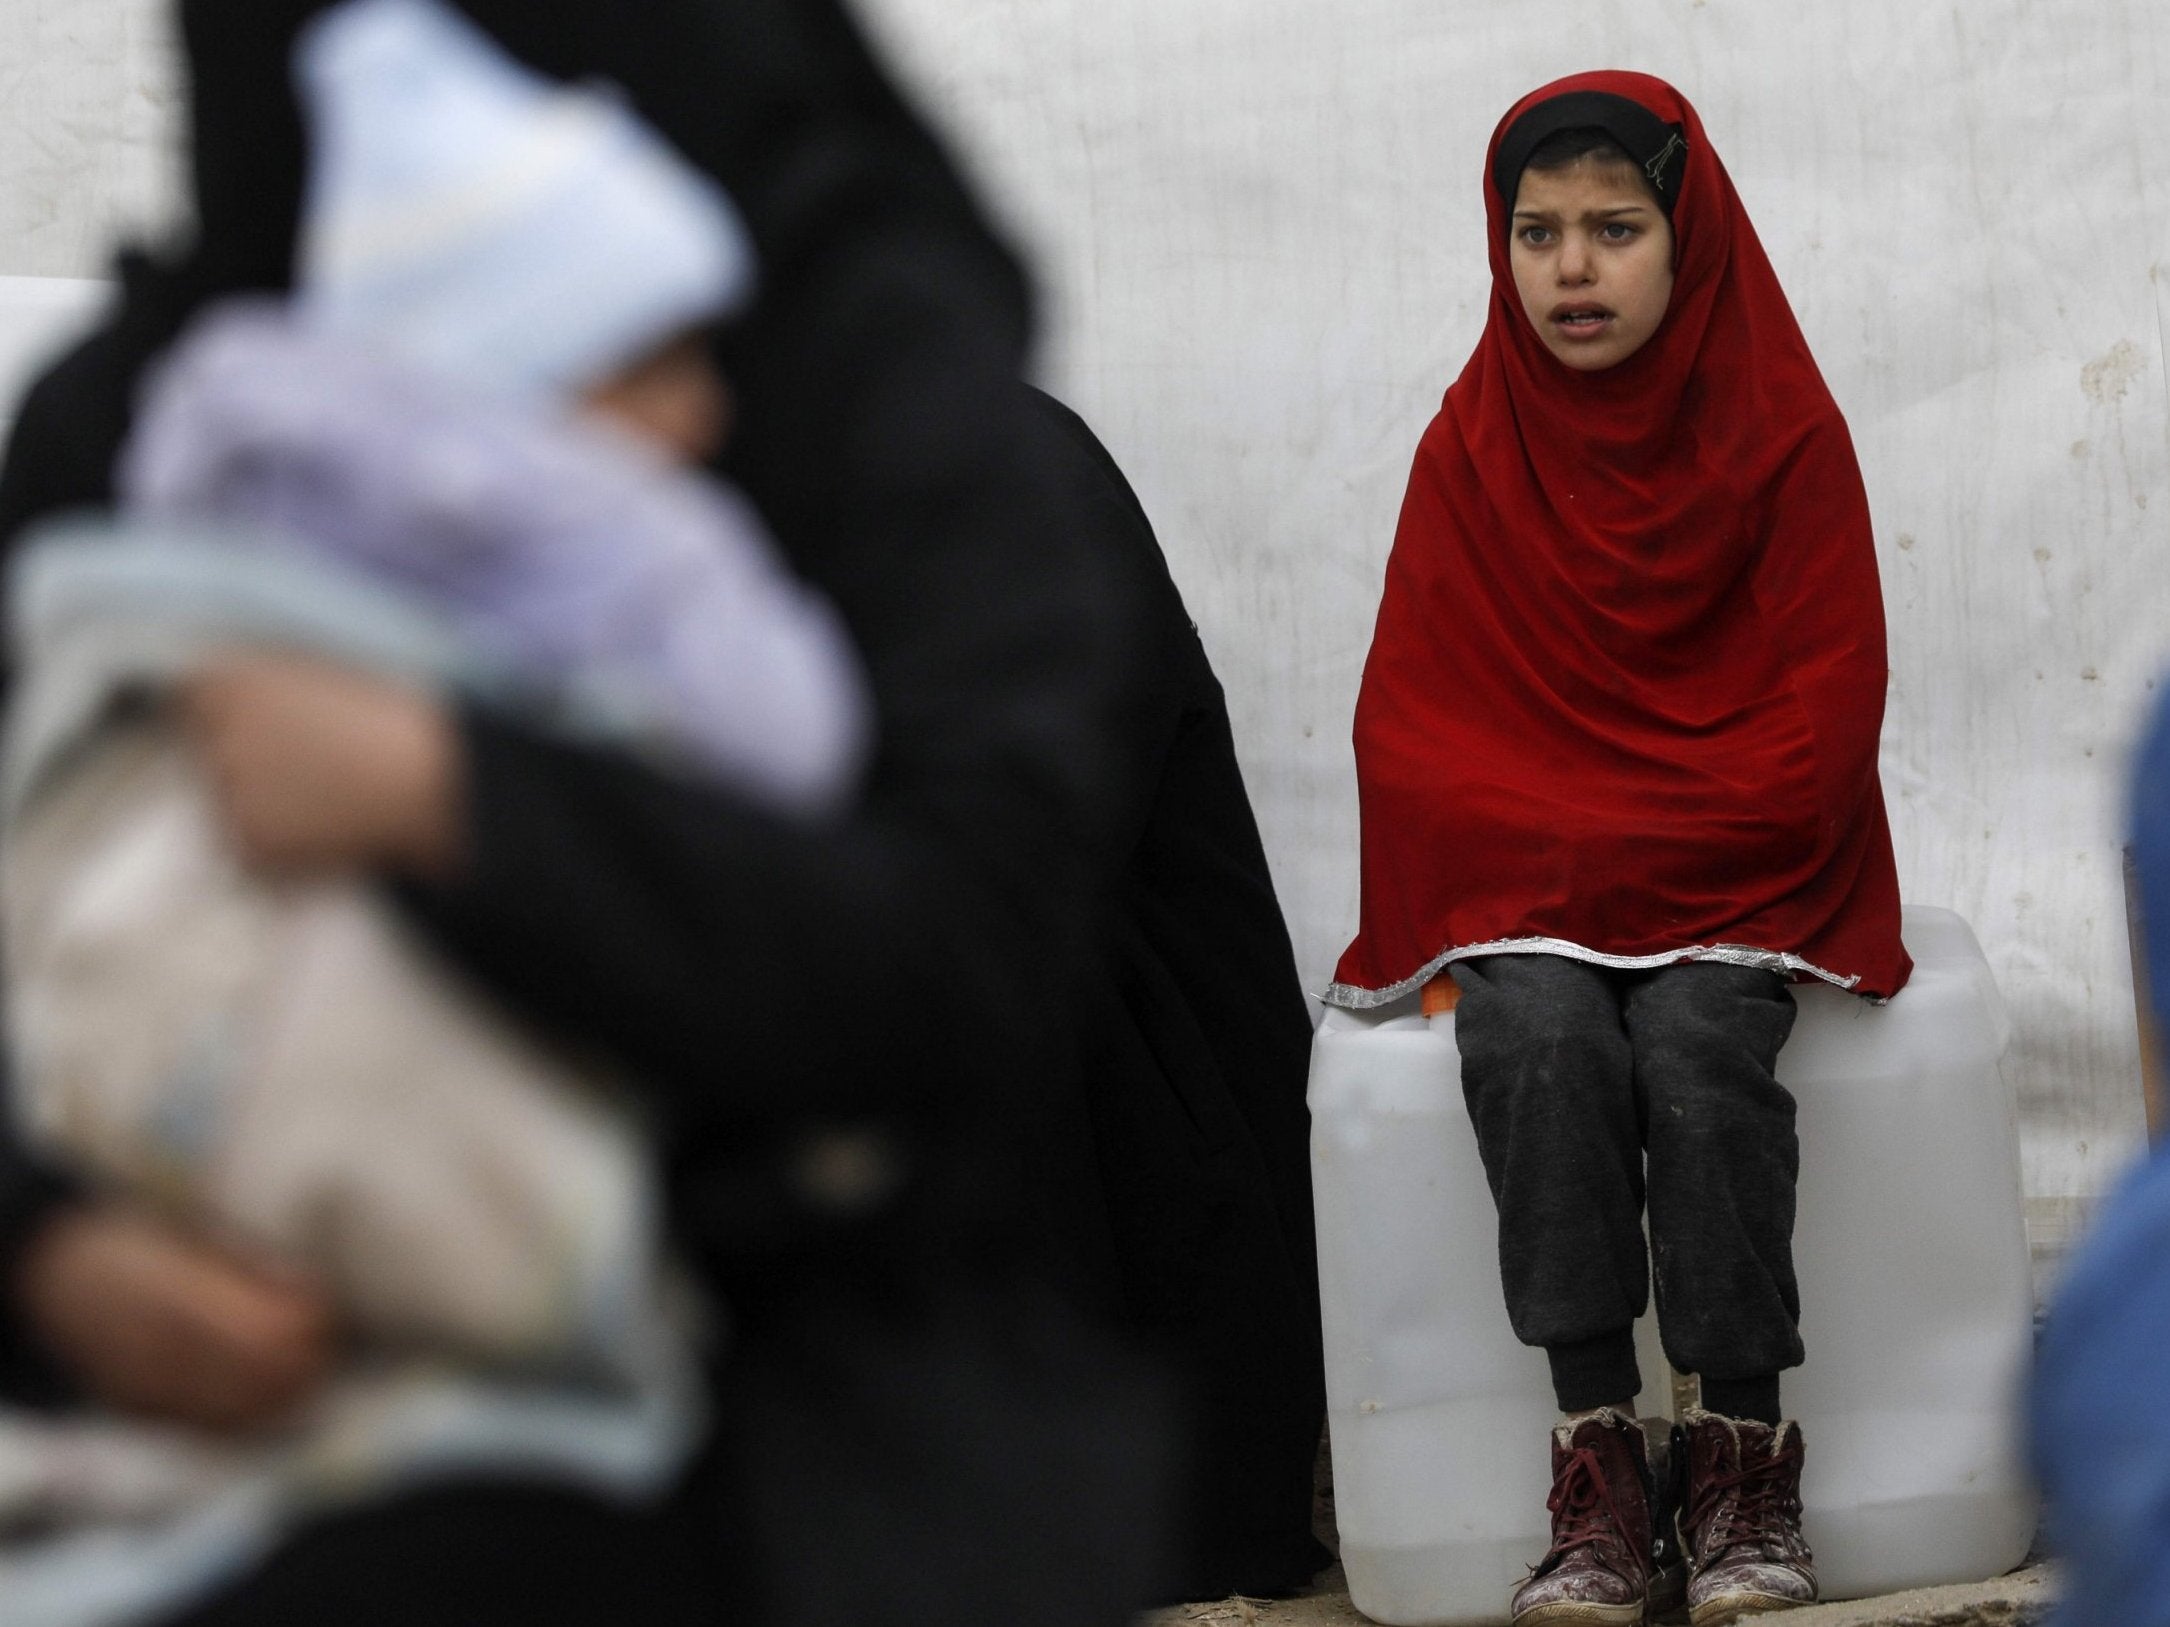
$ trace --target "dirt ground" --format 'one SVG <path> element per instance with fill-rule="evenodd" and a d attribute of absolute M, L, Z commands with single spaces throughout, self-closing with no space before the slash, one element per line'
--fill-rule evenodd
<path fill-rule="evenodd" d="M 1251 1627 L 1259 1622 L 1271 1627 L 1342 1627 L 1369 1622 L 1351 1604 L 1342 1567 L 1337 1563 L 1314 1580 L 1311 1590 L 1301 1597 L 1283 1600 L 1235 1599 L 1175 1606 L 1140 1617 L 1135 1627 Z M 1321 1542 L 1338 1553 L 1332 1465 L 1328 1441 L 1322 1436 L 1315 1467 L 1313 1527 Z"/>
<path fill-rule="evenodd" d="M 1172 1607 L 1140 1618 L 1138 1627 L 1254 1627 L 1341 1627 L 1368 1622 L 1352 1605 L 1339 1564 L 1319 1576 L 1312 1592 L 1296 1599 L 1267 1601 L 1240 1598 Z"/>
<path fill-rule="evenodd" d="M 1878 1599 L 1825 1604 L 1785 1615 L 1786 1627 L 2042 1627 L 2054 1597 L 2054 1578 L 2049 1567 L 2039 1565 L 1990 1582 L 1924 1590 Z M 1141 1618 L 1139 1627 L 1336 1627 L 1368 1623 L 1350 1602 L 1339 1565 L 1322 1575 L 1312 1593 L 1300 1598 L 1276 1601 L 1234 1599 L 1176 1607 Z"/>
<path fill-rule="evenodd" d="M 2050 1565 L 2034 1564 L 2005 1578 L 1866 1600 L 1821 1605 L 1786 1615 L 1787 1627 L 2040 1627 L 2054 1598 L 2054 1576 Z M 1135 1627 L 1360 1627 L 1370 1621 L 1353 1607 L 1339 1563 L 1320 1575 L 1306 1595 L 1281 1601 L 1237 1598 L 1171 1607 L 1140 1617 Z M 1322 1441 L 1316 1481 L 1314 1525 L 1322 1541 L 1337 1550 L 1331 1463 Z"/>

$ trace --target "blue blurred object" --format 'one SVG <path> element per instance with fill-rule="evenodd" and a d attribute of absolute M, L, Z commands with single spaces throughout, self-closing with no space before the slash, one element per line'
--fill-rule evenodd
<path fill-rule="evenodd" d="M 2035 1466 L 2047 1495 L 2055 1544 L 2066 1565 L 2065 1600 L 2055 1619 L 2059 1627 L 2149 1627 L 2170 1623 L 2170 1146 L 2155 1151 L 2104 1204 L 2090 1233 L 2069 1260 L 2039 1343 L 2028 1418 Z M 2136 757 L 2132 811 L 2133 846 L 2146 924 L 2151 1000 L 2159 1018 L 2170 1011 L 2170 698 L 2165 698 Z"/>
<path fill-rule="evenodd" d="M 2056 1549 L 2066 1563 L 2065 1602 L 2056 1620 L 2060 1627 L 2143 1627 L 2170 1623 L 2170 1152 L 2156 1151 L 2104 1205 L 2095 1229 L 2071 1260 L 2040 1341 L 2030 1417 L 2035 1464 L 2047 1494 Z"/>

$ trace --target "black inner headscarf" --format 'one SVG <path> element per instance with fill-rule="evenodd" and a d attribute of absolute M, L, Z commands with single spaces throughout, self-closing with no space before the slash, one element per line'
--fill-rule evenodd
<path fill-rule="evenodd" d="M 1685 164 L 1687 146 L 1683 126 L 1668 122 L 1630 99 L 1599 91 L 1576 91 L 1546 100 L 1523 112 L 1502 138 L 1496 155 L 1493 179 L 1502 201 L 1512 208 L 1524 169 L 1538 146 L 1551 136 L 1570 130 L 1599 129 L 1616 141 L 1644 173 L 1666 215 L 1672 214 Z"/>

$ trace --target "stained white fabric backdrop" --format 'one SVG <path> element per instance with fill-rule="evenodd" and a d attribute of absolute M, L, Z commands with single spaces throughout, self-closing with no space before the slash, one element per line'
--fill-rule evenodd
<path fill-rule="evenodd" d="M 170 67 L 169 0 L 0 0 L 0 274 L 86 276 L 104 269 L 109 241 L 117 230 L 163 218 L 177 195 L 178 152 L 171 138 L 177 112 L 177 80 Z"/>
<path fill-rule="evenodd" d="M 2117 834 L 2125 746 L 2170 655 L 2170 374 L 2170 160 L 2159 119 L 2170 98 L 2170 10 L 2155 0 L 1971 0 L 1962 8 L 1892 8 L 1875 0 L 1524 0 L 1513 6 L 1406 0 L 868 0 L 872 21 L 1036 256 L 1049 290 L 1045 374 L 1097 426 L 1139 486 L 1229 691 L 1241 750 L 1307 978 L 1317 986 L 1355 920 L 1355 811 L 1347 725 L 1408 458 L 1421 428 L 1476 338 L 1486 292 L 1477 173 L 1491 123 L 1516 95 L 1553 75 L 1593 66 L 1637 67 L 1673 79 L 1696 101 L 1756 221 L 1859 443 L 1878 527 L 1894 662 L 1884 769 L 1907 896 L 1960 909 L 1979 930 L 2015 1011 L 2030 1208 L 2038 1245 L 2053 1250 L 2136 1143 L 2141 1124 Z M 152 1 L 0 0 L 0 35 L 10 42 L 0 117 L 0 273 L 91 274 L 111 223 L 166 207 L 172 171 L 158 135 L 173 103 Z"/>

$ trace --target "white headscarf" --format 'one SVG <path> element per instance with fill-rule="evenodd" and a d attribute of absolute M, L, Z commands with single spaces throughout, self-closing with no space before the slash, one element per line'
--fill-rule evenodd
<path fill-rule="evenodd" d="M 436 0 L 350 0 L 321 16 L 298 40 L 294 64 L 311 131 L 310 168 L 299 251 L 297 303 L 305 323 L 387 345 L 417 363 L 491 393 L 529 397 L 568 393 L 607 376 L 674 334 L 729 314 L 747 298 L 754 277 L 751 242 L 729 198 L 603 88 L 554 83 L 511 59 L 468 20 Z"/>

